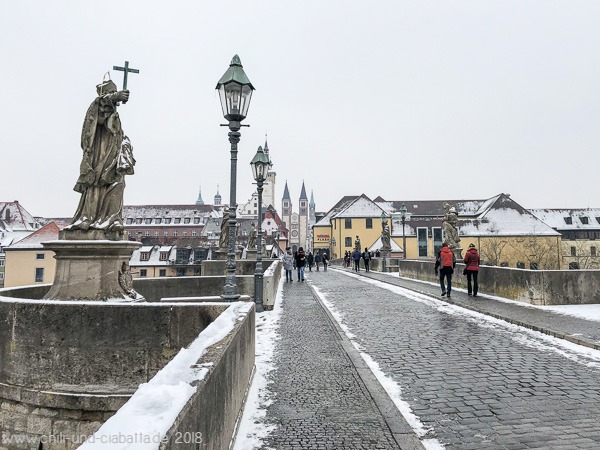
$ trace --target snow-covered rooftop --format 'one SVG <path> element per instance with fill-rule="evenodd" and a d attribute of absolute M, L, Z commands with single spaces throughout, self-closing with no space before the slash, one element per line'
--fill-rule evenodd
<path fill-rule="evenodd" d="M 58 239 L 60 228 L 53 222 L 51 222 L 38 230 L 32 233 L 15 243 L 7 247 L 5 250 L 30 249 L 43 249 L 42 242 L 53 241 Z"/>
<path fill-rule="evenodd" d="M 528 210 L 534 215 L 551 227 L 560 230 L 575 230 L 579 229 L 590 230 L 596 230 L 600 229 L 600 208 L 587 208 L 583 209 L 534 209 Z"/>

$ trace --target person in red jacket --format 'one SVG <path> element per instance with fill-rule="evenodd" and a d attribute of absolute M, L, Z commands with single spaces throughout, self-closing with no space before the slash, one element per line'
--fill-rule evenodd
<path fill-rule="evenodd" d="M 449 248 L 447 243 L 443 243 L 441 249 L 438 253 L 436 259 L 435 268 L 434 268 L 436 276 L 438 275 L 438 269 L 439 267 L 440 286 L 442 291 L 441 296 L 451 297 L 451 282 L 456 262 L 456 259 L 453 252 Z M 445 277 L 447 281 L 447 289 L 444 282 L 444 281 Z"/>
<path fill-rule="evenodd" d="M 471 243 L 468 248 L 468 250 L 464 258 L 464 262 L 466 266 L 465 273 L 467 277 L 468 291 L 468 295 L 472 295 L 475 297 L 477 296 L 478 288 L 478 274 L 480 261 L 480 257 L 473 243 Z"/>

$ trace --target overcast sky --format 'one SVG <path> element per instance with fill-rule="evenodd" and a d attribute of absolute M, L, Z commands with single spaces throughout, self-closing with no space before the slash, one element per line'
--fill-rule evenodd
<path fill-rule="evenodd" d="M 380 195 L 388 200 L 484 199 L 505 191 L 525 207 L 600 207 L 598 181 L 600 130 L 600 1 L 386 1 L 310 0 L 292 2 L 279 0 L 210 2 L 190 1 L 23 1 L 3 2 L 0 20 L 1 90 L 0 115 L 0 201 L 19 200 L 32 214 L 49 217 L 72 216 L 80 197 L 72 188 L 78 176 L 81 155 L 80 134 L 84 116 L 105 71 L 121 86 L 123 73 L 111 69 L 127 60 L 141 73 L 129 75 L 130 101 L 119 109 L 124 130 L 131 139 L 137 161 L 136 174 L 127 178 L 125 204 L 194 203 L 201 184 L 204 201 L 211 204 L 218 184 L 224 202 L 229 202 L 229 145 L 215 86 L 237 52 L 255 90 L 239 147 L 237 203 L 245 203 L 254 189 L 249 163 L 266 132 L 277 178 L 276 197 L 280 199 L 287 179 L 292 199 L 297 200 L 304 179 L 309 197 L 313 189 L 318 211 L 328 211 L 343 195 Z"/>

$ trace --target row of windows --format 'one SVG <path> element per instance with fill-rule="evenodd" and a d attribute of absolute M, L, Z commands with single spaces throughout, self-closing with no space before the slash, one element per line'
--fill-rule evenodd
<path fill-rule="evenodd" d="M 582 224 L 589 224 L 589 218 L 586 216 L 578 216 Z M 564 220 L 566 224 L 570 225 L 574 224 L 573 223 L 572 217 L 568 216 L 570 217 L 564 217 Z M 600 217 L 595 217 L 596 221 L 600 224 Z"/>
<path fill-rule="evenodd" d="M 600 231 L 576 230 L 578 231 L 561 231 L 562 237 L 566 240 L 574 240 L 578 239 L 589 240 L 600 240 Z"/>
<path fill-rule="evenodd" d="M 193 218 L 183 218 L 183 223 L 181 218 L 144 218 L 146 219 L 138 218 L 135 219 L 131 218 L 126 218 L 126 225 L 139 224 L 146 224 L 148 225 L 153 224 L 157 225 L 164 224 L 182 224 L 191 224 L 189 223 L 198 224 L 202 224 L 200 216 Z"/>
<path fill-rule="evenodd" d="M 143 232 L 138 230 L 125 230 L 128 235 L 133 237 L 138 236 L 142 236 L 149 237 L 151 236 L 151 231 L 147 230 Z M 193 238 L 201 235 L 197 230 L 192 230 L 190 234 Z M 153 230 L 152 234 L 155 238 L 160 236 L 159 230 Z M 170 237 L 169 230 L 163 230 L 163 237 Z M 188 230 L 181 230 L 181 236 L 186 237 L 188 236 Z M 179 234 L 178 230 L 173 230 L 171 235 L 178 238 Z"/>
<path fill-rule="evenodd" d="M 177 268 L 176 272 L 176 276 L 186 276 L 187 272 L 185 268 Z M 140 277 L 147 277 L 147 269 L 140 269 Z M 159 277 L 166 277 L 166 269 L 159 269 Z M 194 268 L 194 276 L 200 276 L 200 269 L 201 268 L 198 267 Z"/>
<path fill-rule="evenodd" d="M 597 255 L 597 247 L 595 246 L 591 246 L 589 256 L 594 257 L 598 256 Z M 573 256 L 578 256 L 577 253 L 577 249 L 575 246 L 571 246 L 570 249 L 570 255 Z M 581 256 L 588 256 L 586 255 L 578 255 Z"/>
<path fill-rule="evenodd" d="M 365 221 L 365 226 L 368 230 L 373 228 L 373 219 L 371 218 L 366 218 Z M 352 229 L 352 218 L 345 218 L 345 222 L 344 227 L 346 229 Z M 353 219 L 356 220 L 361 220 L 359 219 Z"/>

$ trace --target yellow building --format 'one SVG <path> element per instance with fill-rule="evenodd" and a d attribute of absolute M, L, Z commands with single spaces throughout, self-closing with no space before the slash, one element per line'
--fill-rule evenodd
<path fill-rule="evenodd" d="M 386 201 L 380 197 L 372 200 L 365 196 L 344 197 L 315 226 L 315 235 L 320 234 L 324 236 L 329 233 L 332 237 L 329 244 L 338 257 L 343 256 L 344 252 L 353 249 L 356 235 L 360 237 L 362 249 L 367 248 L 374 252 L 381 248 L 381 216 L 391 217 L 392 256 L 402 256 L 405 252 L 408 259 L 434 259 L 444 240 L 442 225 L 444 213 L 444 203 L 448 203 L 457 209 L 459 217 L 458 227 L 461 247 L 465 249 L 473 242 L 480 252 L 483 264 L 533 269 L 559 269 L 561 256 L 560 234 L 503 193 L 485 200 Z M 401 206 L 406 208 L 403 219 Z"/>
<path fill-rule="evenodd" d="M 54 222 L 50 222 L 45 226 L 14 244 L 5 248 L 5 287 L 10 287 L 52 283 L 54 279 L 56 263 L 54 256 L 54 252 L 45 249 L 40 243 L 58 239 L 59 228 Z"/>

